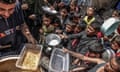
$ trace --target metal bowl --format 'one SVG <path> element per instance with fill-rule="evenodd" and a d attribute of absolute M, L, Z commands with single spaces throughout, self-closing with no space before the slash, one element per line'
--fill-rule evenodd
<path fill-rule="evenodd" d="M 56 10 L 52 10 L 50 7 L 46 6 L 42 6 L 42 9 L 46 12 L 53 14 L 57 14 L 58 12 Z"/>
<path fill-rule="evenodd" d="M 56 46 L 60 44 L 61 40 L 60 36 L 56 34 L 50 34 L 46 36 L 46 44 L 48 44 L 50 46 Z"/>
<path fill-rule="evenodd" d="M 105 21 L 104 22 L 101 27 L 101 32 L 105 35 L 107 36 L 111 34 L 115 31 L 115 28 L 116 30 L 120 22 L 120 20 L 116 18 L 111 17 L 113 18 L 110 18 Z"/>
<path fill-rule="evenodd" d="M 115 57 L 115 54 L 113 50 L 111 49 L 107 49 L 105 50 L 107 51 L 103 52 L 102 57 L 102 59 L 108 62 L 114 55 Z"/>

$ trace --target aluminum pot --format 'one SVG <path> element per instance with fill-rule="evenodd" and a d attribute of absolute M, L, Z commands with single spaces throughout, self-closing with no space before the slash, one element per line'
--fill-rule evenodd
<path fill-rule="evenodd" d="M 0 72 L 44 72 L 42 67 L 39 66 L 37 70 L 34 71 L 30 70 L 26 70 L 18 68 L 16 65 L 17 60 L 18 60 L 22 57 L 19 55 L 7 55 L 9 56 L 0 57 Z M 35 49 L 35 48 L 34 47 L 34 49 Z M 22 53 L 22 52 L 21 51 L 21 53 Z"/>
<path fill-rule="evenodd" d="M 110 18 L 105 21 L 104 22 L 101 27 L 101 32 L 105 35 L 107 36 L 113 33 L 117 28 L 119 26 L 120 20 L 116 18 L 110 17 L 112 18 Z"/>

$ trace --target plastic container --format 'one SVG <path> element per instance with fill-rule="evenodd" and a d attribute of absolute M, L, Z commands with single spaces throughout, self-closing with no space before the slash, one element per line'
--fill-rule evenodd
<path fill-rule="evenodd" d="M 63 51 L 61 49 L 55 48 L 52 53 L 49 65 L 49 72 L 69 72 L 69 54 L 67 53 L 63 53 Z"/>
<path fill-rule="evenodd" d="M 42 46 L 40 45 L 24 44 L 26 45 L 24 46 L 22 51 L 20 55 L 20 57 L 17 61 L 16 63 L 16 67 L 20 68 L 24 70 L 33 70 L 33 71 L 38 69 L 38 67 L 40 59 L 42 52 Z"/>

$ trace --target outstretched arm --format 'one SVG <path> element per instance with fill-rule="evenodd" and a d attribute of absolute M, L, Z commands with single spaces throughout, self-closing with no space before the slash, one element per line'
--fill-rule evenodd
<path fill-rule="evenodd" d="M 29 43 L 30 42 L 34 44 L 36 43 L 36 41 L 33 37 L 29 30 L 28 25 L 27 27 L 26 23 L 25 23 L 21 25 L 21 28 L 22 32 L 27 39 Z"/>
<path fill-rule="evenodd" d="M 88 61 L 93 62 L 98 64 L 106 62 L 104 60 L 97 58 L 91 58 L 83 55 L 79 53 L 74 52 L 64 48 L 64 50 L 63 48 L 64 52 L 70 53 L 71 55 L 85 61 Z"/>

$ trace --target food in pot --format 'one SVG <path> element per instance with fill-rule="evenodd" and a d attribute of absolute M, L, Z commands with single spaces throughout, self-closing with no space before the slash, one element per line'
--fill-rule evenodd
<path fill-rule="evenodd" d="M 33 51 L 29 51 L 26 53 L 26 57 L 25 55 L 22 66 L 29 69 L 36 68 L 37 64 L 38 66 L 39 60 L 39 53 L 31 52 Z"/>

